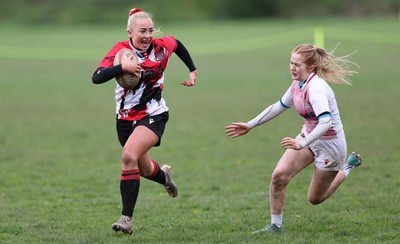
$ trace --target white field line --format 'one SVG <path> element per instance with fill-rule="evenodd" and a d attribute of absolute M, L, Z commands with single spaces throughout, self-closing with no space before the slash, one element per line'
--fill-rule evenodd
<path fill-rule="evenodd" d="M 214 42 L 200 43 L 190 45 L 190 52 L 196 56 L 200 56 L 218 54 L 231 53 L 243 51 L 250 51 L 259 49 L 267 47 L 274 47 L 278 46 L 292 43 L 309 42 L 313 42 L 313 29 L 309 28 L 308 29 L 304 29 L 287 32 L 283 32 L 278 34 L 258 36 L 252 38 L 234 39 Z"/>
<path fill-rule="evenodd" d="M 305 43 L 313 43 L 314 28 L 307 28 L 275 34 L 251 37 L 251 38 L 234 39 L 219 41 L 201 43 L 185 44 L 193 57 L 248 51 L 251 51 L 268 47 L 275 47 L 292 43 L 296 44 Z M 15 59 L 36 60 L 83 61 L 99 61 L 109 49 L 77 48 L 32 47 L 14 46 L 0 46 L 0 59 Z M 384 45 L 384 44 L 395 45 L 400 45 L 400 34 L 380 33 L 328 27 L 323 28 L 326 39 L 330 39 L 342 41 L 351 41 Z"/>
<path fill-rule="evenodd" d="M 325 33 L 325 37 L 329 37 L 326 39 L 330 39 L 346 41 L 353 41 L 357 42 L 366 43 L 379 44 L 400 45 L 400 32 L 396 34 L 394 33 L 382 33 L 363 31 L 354 30 L 339 28 L 335 28 L 327 27 L 323 29 Z M 334 32 L 334 35 L 330 34 Z"/>
<path fill-rule="evenodd" d="M 15 59 L 38 60 L 74 60 L 85 61 L 96 60 L 96 56 L 100 63 L 100 59 L 104 56 L 100 56 L 109 50 L 96 49 L 72 48 L 65 48 L 43 47 L 33 47 L 11 46 L 0 46 L 0 59 Z"/>

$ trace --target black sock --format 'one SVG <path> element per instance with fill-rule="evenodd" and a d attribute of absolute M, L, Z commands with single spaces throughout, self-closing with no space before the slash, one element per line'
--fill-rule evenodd
<path fill-rule="evenodd" d="M 139 193 L 140 181 L 140 174 L 138 169 L 133 169 L 135 170 L 122 170 L 122 172 L 120 184 L 120 188 L 122 203 L 123 204 L 122 215 L 133 217 L 133 212 L 137 199 Z"/>
<path fill-rule="evenodd" d="M 165 175 L 164 171 L 160 169 L 159 165 L 153 160 L 151 160 L 152 163 L 154 167 L 154 171 L 152 175 L 148 177 L 145 177 L 148 179 L 156 182 L 160 184 L 165 184 L 166 180 L 165 179 Z"/>

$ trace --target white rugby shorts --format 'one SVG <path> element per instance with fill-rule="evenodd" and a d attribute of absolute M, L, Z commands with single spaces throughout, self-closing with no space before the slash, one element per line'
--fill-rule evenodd
<path fill-rule="evenodd" d="M 344 166 L 346 162 L 347 150 L 347 146 L 346 139 L 344 133 L 342 133 L 336 138 L 323 140 L 319 139 L 314 142 L 308 146 L 314 155 L 314 165 L 319 169 L 325 171 L 340 171 Z M 300 133 L 297 137 L 302 137 L 304 133 Z"/>

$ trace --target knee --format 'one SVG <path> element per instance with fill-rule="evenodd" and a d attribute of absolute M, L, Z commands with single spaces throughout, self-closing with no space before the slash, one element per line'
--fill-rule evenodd
<path fill-rule="evenodd" d="M 122 155 L 122 164 L 125 166 L 137 166 L 138 162 L 138 157 L 133 153 L 128 150 L 125 150 L 124 148 Z"/>
<path fill-rule="evenodd" d="M 272 175 L 271 182 L 271 188 L 273 188 L 277 190 L 283 189 L 289 182 L 290 181 L 290 177 L 283 173 L 284 172 L 274 171 Z"/>
<path fill-rule="evenodd" d="M 323 202 L 324 200 L 323 198 L 316 196 L 315 196 L 308 194 L 308 201 L 313 205 L 317 205 Z"/>

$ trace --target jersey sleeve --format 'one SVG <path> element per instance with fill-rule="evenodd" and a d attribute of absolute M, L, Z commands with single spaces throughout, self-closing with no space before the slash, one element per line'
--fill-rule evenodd
<path fill-rule="evenodd" d="M 127 41 L 123 42 L 119 42 L 114 45 L 104 57 L 99 64 L 98 67 L 108 68 L 113 66 L 114 60 L 117 53 L 117 52 L 123 48 L 130 48 L 129 46 L 129 42 Z"/>
<path fill-rule="evenodd" d="M 163 38 L 153 40 L 154 42 L 158 42 L 171 54 L 177 49 L 177 43 L 176 39 L 172 36 L 164 36 L 166 37 L 161 37 Z"/>
<path fill-rule="evenodd" d="M 194 71 L 197 69 L 192 60 L 191 56 L 185 46 L 178 40 L 176 40 L 177 42 L 177 48 L 175 52 L 175 53 L 185 64 L 188 68 L 190 72 Z"/>
<path fill-rule="evenodd" d="M 283 96 L 280 101 L 283 106 L 287 108 L 292 107 L 294 104 L 291 88 L 292 87 L 289 87 L 285 94 Z"/>
<path fill-rule="evenodd" d="M 327 89 L 328 89 L 326 82 L 322 81 L 323 82 L 313 82 L 310 84 L 309 91 L 309 100 L 313 108 L 315 115 L 318 117 L 320 114 L 328 112 L 329 113 L 331 112 L 330 109 L 329 105 Z"/>

